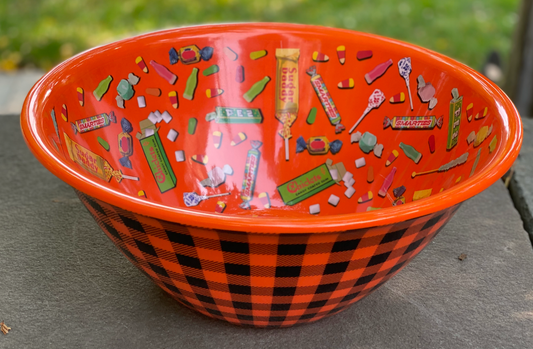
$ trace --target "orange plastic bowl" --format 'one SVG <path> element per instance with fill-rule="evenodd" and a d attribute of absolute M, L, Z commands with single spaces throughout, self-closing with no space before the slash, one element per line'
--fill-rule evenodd
<path fill-rule="evenodd" d="M 92 49 L 64 62 L 45 75 L 30 91 L 22 110 L 21 125 L 28 146 L 45 167 L 74 188 L 101 228 L 133 264 L 181 303 L 204 314 L 236 324 L 276 328 L 314 321 L 338 312 L 372 292 L 398 272 L 433 239 L 464 201 L 490 186 L 508 170 L 519 153 L 523 135 L 520 118 L 512 103 L 500 89 L 470 68 L 434 52 L 394 40 L 346 30 L 289 24 L 252 24 L 248 23 L 182 28 L 151 33 Z"/>

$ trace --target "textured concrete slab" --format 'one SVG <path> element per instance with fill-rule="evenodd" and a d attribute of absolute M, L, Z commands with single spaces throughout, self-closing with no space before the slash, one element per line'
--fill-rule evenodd
<path fill-rule="evenodd" d="M 522 118 L 524 133 L 524 139 L 520 154 L 514 165 L 514 175 L 510 182 L 510 190 L 514 203 L 520 214 L 524 223 L 524 227 L 530 235 L 533 242 L 533 119 L 525 117 Z"/>
<path fill-rule="evenodd" d="M 533 342 L 533 254 L 527 234 L 502 182 L 497 183 L 483 193 L 463 204 L 458 213 L 440 234 L 413 262 L 382 288 L 344 312 L 313 324 L 279 330 L 241 328 L 197 314 L 179 305 L 132 266 L 115 248 L 79 202 L 72 189 L 49 173 L 31 156 L 20 135 L 16 116 L 2 116 L 0 132 L 0 161 L 2 165 L 0 212 L 0 321 L 4 320 L 12 329 L 8 336 L 0 335 L 0 348 L 300 348 L 528 348 Z M 461 262 L 457 257 L 464 252 L 468 257 Z"/>
<path fill-rule="evenodd" d="M 19 114 L 21 110 L 25 98 L 32 86 L 45 74 L 39 70 L 20 70 L 22 71 L 10 72 L 0 72 L 0 115 L 5 114 Z"/>

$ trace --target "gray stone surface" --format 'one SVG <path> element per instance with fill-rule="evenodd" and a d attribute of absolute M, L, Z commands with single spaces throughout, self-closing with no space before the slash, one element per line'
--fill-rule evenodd
<path fill-rule="evenodd" d="M 31 88 L 44 73 L 39 70 L 21 70 L 14 72 L 0 72 L 0 114 L 16 114 L 20 113 L 25 98 Z"/>
<path fill-rule="evenodd" d="M 99 228 L 76 197 L 72 189 L 45 170 L 28 151 L 20 135 L 16 116 L 2 116 L 0 132 L 1 196 L 0 209 L 0 316 L 12 329 L 8 336 L 0 335 L 0 348 L 346 348 L 529 348 L 533 342 L 533 252 L 522 223 L 501 180 L 477 197 L 466 202 L 442 232 L 413 262 L 380 289 L 344 312 L 313 324 L 278 330 L 242 328 L 207 318 L 181 306 L 144 276 L 124 258 Z M 468 258 L 460 262 L 457 257 L 463 252 Z"/>
<path fill-rule="evenodd" d="M 525 117 L 522 118 L 524 133 L 524 138 L 522 147 L 518 158 L 514 165 L 514 175 L 510 182 L 510 190 L 514 203 L 520 214 L 524 223 L 524 227 L 530 236 L 533 242 L 533 119 Z"/>

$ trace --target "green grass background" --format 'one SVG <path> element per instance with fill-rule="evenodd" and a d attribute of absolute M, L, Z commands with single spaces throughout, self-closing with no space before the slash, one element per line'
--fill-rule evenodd
<path fill-rule="evenodd" d="M 411 42 L 455 58 L 477 69 L 481 67 L 488 52 L 493 48 L 501 52 L 504 58 L 508 57 L 514 27 L 518 19 L 517 15 L 519 0 L 419 0 L 407 1 L 373 0 L 153 0 L 148 2 L 139 0 L 123 1 L 101 0 L 0 0 L 0 70 L 9 70 L 25 67 L 36 67 L 47 70 L 67 58 L 88 48 L 137 34 L 160 29 L 194 24 L 227 22 L 258 21 L 286 22 L 312 24 L 351 29 L 373 33 Z"/>

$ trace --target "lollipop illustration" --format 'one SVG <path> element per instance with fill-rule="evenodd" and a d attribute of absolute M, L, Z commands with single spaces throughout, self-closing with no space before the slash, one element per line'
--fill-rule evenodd
<path fill-rule="evenodd" d="M 408 92 L 411 110 L 413 110 L 413 106 L 410 88 L 410 85 L 409 76 L 412 70 L 411 62 L 411 58 L 409 57 L 405 57 L 398 61 L 398 65 L 399 73 L 405 80 Z"/>

